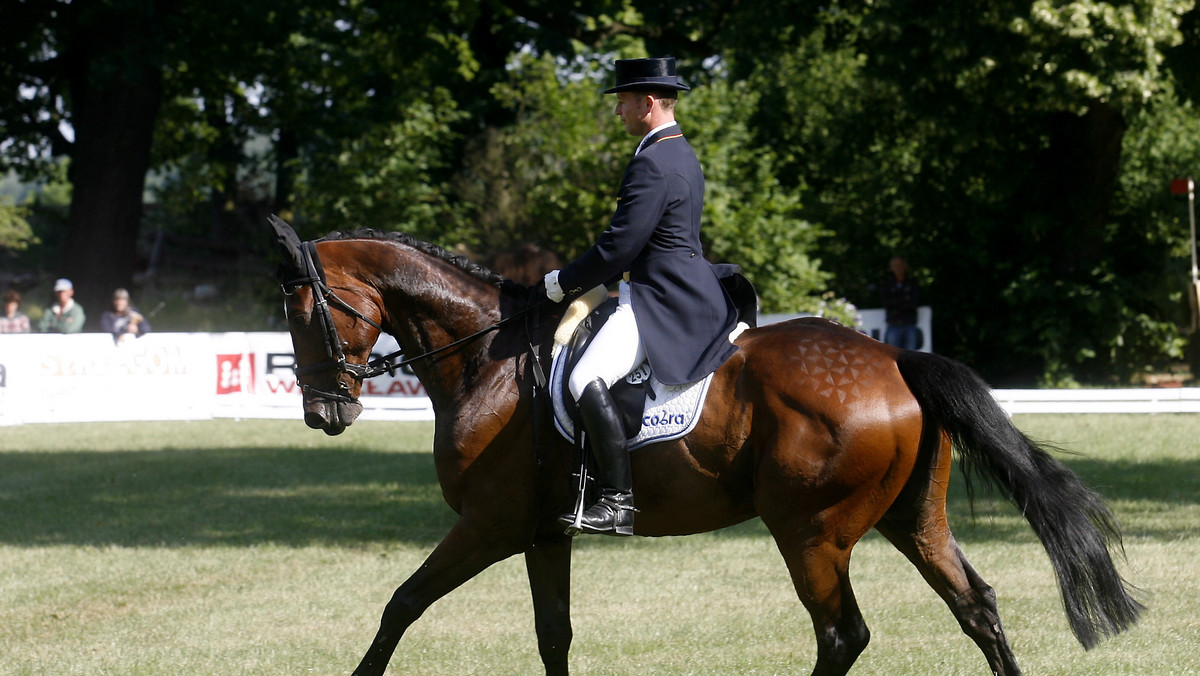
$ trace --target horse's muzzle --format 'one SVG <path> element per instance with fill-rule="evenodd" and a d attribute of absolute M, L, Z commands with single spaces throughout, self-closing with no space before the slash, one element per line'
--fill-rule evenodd
<path fill-rule="evenodd" d="M 310 428 L 323 430 L 327 435 L 334 436 L 340 434 L 357 419 L 364 409 L 359 401 L 343 402 L 317 401 L 319 402 L 306 402 L 304 418 L 305 422 Z"/>

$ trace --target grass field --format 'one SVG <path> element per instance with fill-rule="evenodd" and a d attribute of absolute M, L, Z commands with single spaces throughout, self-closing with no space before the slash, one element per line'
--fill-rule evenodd
<path fill-rule="evenodd" d="M 363 422 L 333 439 L 291 421 L 213 421 L 207 422 L 47 425 L 0 429 L 0 674 L 348 674 L 372 637 L 384 602 L 447 530 L 455 515 L 442 502 L 429 455 L 431 424 Z M 1016 423 L 1032 435 L 1086 453 L 1063 460 L 1107 496 L 1126 530 L 1127 577 L 1142 589 L 1149 611 L 1137 629 L 1084 653 L 1067 629 L 1048 560 L 1015 510 L 995 499 L 977 502 L 973 521 L 960 483 L 952 487 L 952 527 L 972 563 L 996 590 L 1007 632 L 1026 674 L 1200 674 L 1200 416 L 1019 416 Z M 809 619 L 792 592 L 782 561 L 758 521 L 723 531 L 684 538 L 579 539 L 573 565 L 574 673 L 597 675 L 808 674 L 816 653 Z M 540 673 L 523 562 L 517 558 L 500 563 L 432 607 L 405 635 L 389 674 L 521 674 Z M 914 569 L 880 537 L 872 533 L 856 548 L 851 575 L 873 639 L 853 674 L 987 674 L 984 659 Z"/>

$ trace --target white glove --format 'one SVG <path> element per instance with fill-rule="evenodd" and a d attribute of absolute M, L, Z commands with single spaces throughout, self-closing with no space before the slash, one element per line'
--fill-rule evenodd
<path fill-rule="evenodd" d="M 564 299 L 565 295 L 558 281 L 559 270 L 553 270 L 545 275 L 544 282 L 546 289 L 546 294 L 548 299 L 556 303 L 560 302 Z"/>

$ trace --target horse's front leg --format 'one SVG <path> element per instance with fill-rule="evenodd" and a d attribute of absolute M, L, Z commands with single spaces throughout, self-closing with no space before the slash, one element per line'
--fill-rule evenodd
<path fill-rule="evenodd" d="M 532 547 L 526 551 L 525 556 L 532 595 L 539 651 L 547 676 L 566 676 L 568 672 L 568 653 L 573 635 L 570 620 L 570 562 L 572 538 L 560 533 L 535 541 Z"/>
<path fill-rule="evenodd" d="M 382 676 L 404 632 L 433 603 L 475 576 L 492 564 L 518 552 L 521 548 L 508 539 L 498 537 L 495 532 L 487 532 L 461 518 L 420 567 L 394 593 L 383 613 L 377 634 L 366 654 L 354 672 L 354 676 Z"/>

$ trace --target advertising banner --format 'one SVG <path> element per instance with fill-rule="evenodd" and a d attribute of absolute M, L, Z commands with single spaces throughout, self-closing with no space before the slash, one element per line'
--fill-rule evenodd
<path fill-rule="evenodd" d="M 84 422 L 114 420 L 184 420 L 210 417 L 211 399 L 203 386 L 213 378 L 211 360 L 205 359 L 210 342 L 204 335 L 180 334 L 149 335 L 117 346 L 109 334 L 22 334 L 0 336 L 0 367 L 5 372 L 0 387 L 0 422 Z"/>
<path fill-rule="evenodd" d="M 300 388 L 293 373 L 295 359 L 288 333 L 254 333 L 150 334 L 117 346 L 108 334 L 0 334 L 0 425 L 27 423 L 205 419 L 214 417 L 302 419 Z M 365 420 L 432 420 L 432 408 L 422 385 L 410 369 L 366 381 L 362 393 Z M 373 358 L 399 350 L 393 338 L 385 336 L 375 345 Z"/>
<path fill-rule="evenodd" d="M 214 417 L 237 417 L 302 418 L 300 387 L 293 373 L 295 359 L 289 333 L 226 333 L 212 334 L 215 371 L 214 402 Z M 361 419 L 429 420 L 433 418 L 431 405 L 418 378 L 407 368 L 391 376 L 386 374 L 364 381 L 360 397 L 365 410 Z M 399 351 L 399 347 L 392 337 L 383 334 L 373 349 L 371 359 Z"/>

